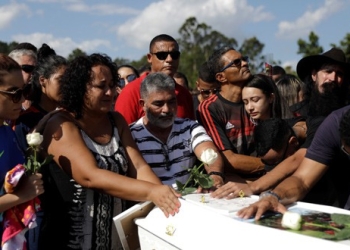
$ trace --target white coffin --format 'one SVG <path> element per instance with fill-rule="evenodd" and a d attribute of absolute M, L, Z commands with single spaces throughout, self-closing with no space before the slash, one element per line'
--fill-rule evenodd
<path fill-rule="evenodd" d="M 250 249 L 294 249 L 350 249 L 350 240 L 336 242 L 298 234 L 290 232 L 244 222 L 237 219 L 235 212 L 227 213 L 218 209 L 208 206 L 204 203 L 197 203 L 181 199 L 181 205 L 180 212 L 173 217 L 166 218 L 161 210 L 157 207 L 150 211 L 146 217 L 134 220 L 138 227 L 138 231 L 140 244 L 142 250 L 155 249 L 186 249 L 190 250 L 197 249 Z M 350 214 L 350 211 L 327 206 L 323 206 L 299 202 L 292 207 L 298 207 L 307 209 L 332 213 L 339 213 Z M 176 229 L 172 236 L 166 233 L 168 225 L 171 225 Z"/>

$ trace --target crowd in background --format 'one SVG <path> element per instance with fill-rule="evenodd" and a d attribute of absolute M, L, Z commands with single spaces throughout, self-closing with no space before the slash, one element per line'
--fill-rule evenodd
<path fill-rule="evenodd" d="M 6 182 L 8 174 L 17 164 L 24 165 L 30 153 L 27 135 L 36 131 L 44 136 L 37 156 L 42 159 L 52 156 L 52 161 L 42 166 L 38 172 L 24 177 L 12 193 L 3 191 L 0 200 L 0 211 L 3 215 L 1 230 L 6 231 L 6 214 L 22 204 L 36 198 L 40 200 L 40 208 L 36 212 L 36 227 L 30 228 L 26 225 L 20 242 L 31 249 L 123 249 L 112 218 L 136 202 L 151 200 L 167 216 L 174 216 L 181 208 L 178 199 L 181 195 L 179 183 L 189 183 L 191 177 L 188 169 L 201 163 L 209 151 L 214 161 L 205 162 L 204 170 L 212 180 L 211 187 L 196 186 L 198 192 L 210 192 L 213 197 L 230 199 L 241 196 L 260 195 L 259 201 L 237 213 L 245 219 L 254 216 L 257 220 L 267 210 L 282 212 L 286 210 L 284 206 L 298 200 L 349 209 L 350 184 L 348 180 L 350 155 L 350 128 L 349 83 L 350 63 L 346 62 L 344 52 L 334 47 L 322 54 L 304 57 L 297 64 L 297 75 L 287 74 L 281 65 L 274 65 L 269 71 L 252 74 L 249 69 L 249 58 L 229 46 L 220 47 L 199 67 L 197 81 L 193 85 L 178 69 L 181 60 L 181 52 L 177 41 L 169 35 L 161 34 L 151 39 L 147 58 L 149 65 L 139 70 L 129 64 L 116 65 L 108 55 L 97 53 L 79 56 L 69 62 L 46 43 L 38 48 L 27 42 L 21 43 L 8 55 L 0 54 L 0 183 Z M 18 241 L 7 238 L 5 247 L 19 245 Z"/>

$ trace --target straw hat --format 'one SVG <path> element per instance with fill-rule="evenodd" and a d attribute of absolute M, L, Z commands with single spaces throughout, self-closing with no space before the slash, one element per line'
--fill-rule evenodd
<path fill-rule="evenodd" d="M 297 65 L 297 73 L 300 79 L 304 81 L 307 76 L 311 75 L 312 70 L 317 69 L 323 64 L 326 63 L 331 63 L 340 65 L 344 67 L 345 68 L 349 68 L 346 70 L 350 70 L 350 64 L 346 62 L 346 58 L 344 53 L 341 49 L 335 48 L 333 48 L 328 51 L 322 54 L 318 55 L 314 55 L 305 57 L 300 60 Z"/>

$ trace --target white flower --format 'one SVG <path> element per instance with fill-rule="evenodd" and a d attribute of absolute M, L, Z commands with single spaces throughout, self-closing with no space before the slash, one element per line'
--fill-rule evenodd
<path fill-rule="evenodd" d="M 213 149 L 209 148 L 209 149 L 204 150 L 201 155 L 200 158 L 200 160 L 204 163 L 209 165 L 215 162 L 215 161 L 218 156 L 218 155 Z"/>
<path fill-rule="evenodd" d="M 33 146 L 37 146 L 41 144 L 43 140 L 43 136 L 36 132 L 35 133 L 31 133 L 27 134 L 26 138 L 28 145 Z"/>
<path fill-rule="evenodd" d="M 282 224 L 283 227 L 292 229 L 293 230 L 300 230 L 302 225 L 302 218 L 300 214 L 291 212 L 285 212 L 283 215 L 281 224 Z"/>

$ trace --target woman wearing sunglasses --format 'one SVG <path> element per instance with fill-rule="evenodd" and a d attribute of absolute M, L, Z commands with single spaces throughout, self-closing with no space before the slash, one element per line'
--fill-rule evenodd
<path fill-rule="evenodd" d="M 23 164 L 25 159 L 23 153 L 18 146 L 15 134 L 9 125 L 3 124 L 7 120 L 12 120 L 17 119 L 21 111 L 21 106 L 24 99 L 23 93 L 24 81 L 22 75 L 21 68 L 19 64 L 7 55 L 0 54 L 0 185 L 3 186 L 6 173 L 18 164 Z M 41 179 L 41 174 L 24 176 L 21 180 L 21 184 L 17 186 L 14 192 L 10 194 L 1 191 L 0 202 L 0 213 L 3 213 L 13 207 L 33 199 L 44 192 L 43 187 L 43 183 Z M 2 236 L 3 225 L 0 225 L 0 231 Z"/>

